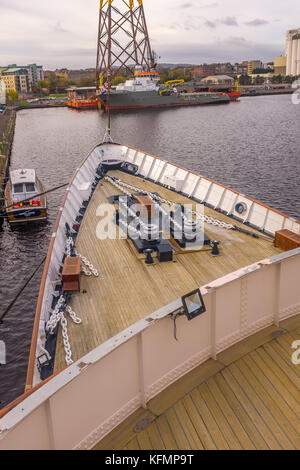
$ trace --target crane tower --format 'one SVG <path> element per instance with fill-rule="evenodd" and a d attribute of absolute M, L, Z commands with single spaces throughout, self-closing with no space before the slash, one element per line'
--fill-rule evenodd
<path fill-rule="evenodd" d="M 112 79 L 123 72 L 133 75 L 135 66 L 139 65 L 143 67 L 145 71 L 149 71 L 155 67 L 154 60 L 154 55 L 151 49 L 143 4 L 143 0 L 100 0 L 99 25 L 97 51 L 96 78 L 97 87 L 99 90 L 100 84 L 100 77 L 107 81 L 110 87 Z"/>

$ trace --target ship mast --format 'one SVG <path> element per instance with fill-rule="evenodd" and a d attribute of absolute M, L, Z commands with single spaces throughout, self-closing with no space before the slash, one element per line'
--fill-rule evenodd
<path fill-rule="evenodd" d="M 144 70 L 149 72 L 155 67 L 154 58 L 150 43 L 143 4 L 143 0 L 100 0 L 99 24 L 97 48 L 96 81 L 97 94 L 100 95 L 102 84 L 106 82 L 108 98 L 107 100 L 108 120 L 108 128 L 106 134 L 106 138 L 111 140 L 110 93 L 113 79 L 121 74 L 133 75 L 136 66 L 141 66 Z"/>

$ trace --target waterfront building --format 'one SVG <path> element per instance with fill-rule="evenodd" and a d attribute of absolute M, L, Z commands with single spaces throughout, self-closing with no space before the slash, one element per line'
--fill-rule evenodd
<path fill-rule="evenodd" d="M 203 64 L 193 68 L 191 70 L 194 79 L 195 78 L 201 78 L 218 74 L 234 74 L 235 70 L 234 66 L 230 63 L 217 63 L 212 64 Z"/>
<path fill-rule="evenodd" d="M 239 63 L 235 63 L 234 68 L 234 73 L 237 75 L 243 75 L 247 74 L 248 70 L 248 63 L 246 60 L 246 63 L 244 62 L 240 64 Z"/>
<path fill-rule="evenodd" d="M 251 74 L 250 76 L 252 80 L 253 83 L 255 83 L 257 79 L 259 79 L 261 80 L 261 84 L 269 84 L 272 82 L 272 78 L 276 75 L 273 73 L 265 73 L 261 74 L 257 73 L 259 74 Z"/>
<path fill-rule="evenodd" d="M 29 80 L 29 81 L 31 84 L 32 85 L 37 85 L 39 81 L 44 80 L 44 75 L 43 66 L 42 66 L 35 64 L 30 64 L 30 65 L 23 67 L 26 68 L 28 70 Z"/>
<path fill-rule="evenodd" d="M 16 64 L 10 64 L 7 68 L 14 69 L 18 69 L 27 70 L 28 74 L 28 77 L 30 88 L 34 85 L 37 85 L 39 81 L 44 80 L 44 75 L 43 66 L 42 66 L 35 64 L 31 64 L 23 66 L 19 66 Z"/>
<path fill-rule="evenodd" d="M 281 57 L 276 57 L 274 60 L 274 71 L 275 75 L 280 75 L 284 76 L 286 75 L 287 67 L 287 57 L 285 56 L 279 56 Z"/>
<path fill-rule="evenodd" d="M 54 71 L 54 74 L 58 77 L 62 77 L 68 79 L 69 79 L 69 73 L 68 69 L 58 69 Z"/>
<path fill-rule="evenodd" d="M 263 67 L 263 65 L 261 61 L 259 60 L 249 60 L 247 64 L 247 69 L 248 75 L 250 75 L 252 74 L 254 70 L 258 69 L 262 69 Z"/>
<path fill-rule="evenodd" d="M 11 91 L 15 91 L 19 94 L 20 93 L 27 93 L 30 91 L 30 87 L 28 70 L 25 68 L 8 68 L 1 73 L 1 79 L 5 84 L 7 94 Z"/>
<path fill-rule="evenodd" d="M 286 46 L 287 66 L 286 74 L 295 76 L 300 75 L 300 28 L 296 29 L 290 30 L 287 33 L 286 42 Z"/>
<path fill-rule="evenodd" d="M 225 75 L 216 75 L 212 76 L 209 76 L 203 79 L 202 82 L 207 84 L 222 85 L 229 85 L 233 86 L 234 84 L 234 80 L 232 77 Z"/>
<path fill-rule="evenodd" d="M 208 76 L 213 75 L 216 73 L 217 65 L 215 64 L 203 64 L 193 69 L 192 72 L 194 78 L 199 78 Z"/>

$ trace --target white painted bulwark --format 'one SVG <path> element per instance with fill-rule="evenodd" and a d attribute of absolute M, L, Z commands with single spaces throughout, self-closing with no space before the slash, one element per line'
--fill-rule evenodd
<path fill-rule="evenodd" d="M 300 313 L 300 292 L 298 285 L 300 270 L 300 248 L 225 276 L 201 288 L 207 312 L 189 322 L 184 316 L 177 319 L 177 342 L 173 336 L 173 322 L 169 314 L 177 310 L 181 304 L 179 300 L 153 314 L 100 346 L 54 378 L 26 399 L 0 420 L 0 449 L 49 449 L 90 448 L 136 410 L 175 381 L 209 358 L 269 325 Z"/>
<path fill-rule="evenodd" d="M 182 191 L 182 188 L 185 180 L 177 176 L 171 176 L 166 175 L 164 178 L 164 185 L 169 188 L 172 189 L 173 189 L 179 192 Z"/>
<path fill-rule="evenodd" d="M 190 321 L 184 316 L 177 319 L 177 342 L 174 337 L 173 320 L 170 315 L 182 307 L 181 299 L 167 305 L 101 345 L 43 385 L 5 415 L 0 421 L 0 449 L 55 449 L 90 448 L 122 422 L 127 417 L 178 379 L 211 357 L 215 358 L 218 353 L 267 326 L 300 313 L 300 249 L 296 249 L 232 273 L 205 286 L 200 286 L 206 307 L 205 313 Z M 242 216 L 248 218 L 247 222 L 272 234 L 284 226 L 293 228 L 299 234 L 299 223 L 228 188 L 160 159 L 122 146 L 106 144 L 95 148 L 77 171 L 68 189 L 51 242 L 50 256 L 45 285 L 42 294 L 38 341 L 44 333 L 44 325 L 51 312 L 51 301 L 66 245 L 65 223 L 71 226 L 88 190 L 86 184 L 92 182 L 101 159 L 124 159 L 139 166 L 139 170 L 150 178 L 164 183 L 166 177 L 179 178 L 183 183 L 183 191 L 202 201 L 218 206 L 228 214 L 233 215 L 238 201 L 245 203 L 248 207 Z M 40 381 L 36 370 L 35 385 Z M 80 188 L 87 189 L 81 193 Z"/>

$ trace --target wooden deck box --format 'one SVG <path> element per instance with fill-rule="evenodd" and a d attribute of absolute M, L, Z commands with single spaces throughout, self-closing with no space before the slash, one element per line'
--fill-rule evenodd
<path fill-rule="evenodd" d="M 80 272 L 81 268 L 80 261 L 80 257 L 67 257 L 65 259 L 62 274 L 63 290 L 67 292 L 76 291 L 80 291 Z"/>
<path fill-rule="evenodd" d="M 152 214 L 152 209 L 155 205 L 155 202 L 148 196 L 138 196 L 136 199 L 138 204 L 144 208 L 144 212 L 143 210 L 141 214 L 145 219 L 147 216 L 150 217 L 154 214 Z"/>
<path fill-rule="evenodd" d="M 275 247 L 276 247 L 283 250 L 284 251 L 288 251 L 300 247 L 300 235 L 297 234 L 289 230 L 285 229 L 286 230 L 282 230 L 275 233 L 275 239 L 274 243 Z"/>

